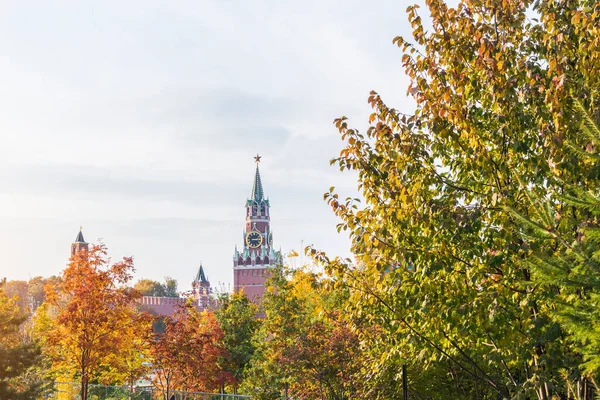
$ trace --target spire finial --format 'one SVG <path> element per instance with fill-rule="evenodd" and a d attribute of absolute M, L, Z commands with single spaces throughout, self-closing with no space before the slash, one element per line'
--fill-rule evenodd
<path fill-rule="evenodd" d="M 262 202 L 264 197 L 262 184 L 260 176 L 259 167 L 259 162 L 262 157 L 257 154 L 254 158 L 256 162 L 256 168 L 255 177 L 252 190 L 251 196 L 251 200 L 252 200 L 258 203 Z"/>

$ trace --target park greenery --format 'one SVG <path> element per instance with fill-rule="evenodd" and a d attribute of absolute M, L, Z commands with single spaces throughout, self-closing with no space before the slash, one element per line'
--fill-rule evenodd
<path fill-rule="evenodd" d="M 365 132 L 353 128 L 345 116 L 334 120 L 344 146 L 331 164 L 357 175 L 360 198 L 346 198 L 333 187 L 323 196 L 339 220 L 338 230 L 350 235 L 353 259 L 334 258 L 314 247 L 305 249 L 314 262 L 311 268 L 292 269 L 281 266 L 273 270 L 262 304 L 256 305 L 240 293 L 220 295 L 211 311 L 200 312 L 187 302 L 159 328 L 136 304 L 141 295 L 176 296 L 177 284 L 168 278 L 163 284 L 145 279 L 132 286 L 133 260 L 111 263 L 102 244 L 74 256 L 60 277 L 34 278 L 28 282 L 5 282 L 0 293 L 0 399 L 37 399 L 49 382 L 79 380 L 83 388 L 92 383 L 129 385 L 152 372 L 155 385 L 167 399 L 173 390 L 243 393 L 258 399 L 393 399 L 402 393 L 402 368 L 406 367 L 410 399 L 600 399 L 600 20 L 600 4 L 593 0 L 462 0 L 452 7 L 442 0 L 427 0 L 425 10 L 412 5 L 406 9 L 413 37 L 395 37 L 410 84 L 406 92 L 416 102 L 414 111 L 393 108 L 375 91 L 367 99 L 373 110 Z"/>

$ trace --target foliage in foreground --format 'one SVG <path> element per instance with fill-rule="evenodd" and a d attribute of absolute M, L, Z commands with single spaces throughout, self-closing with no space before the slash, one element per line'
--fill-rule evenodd
<path fill-rule="evenodd" d="M 223 333 L 222 341 L 222 345 L 226 351 L 226 353 L 220 362 L 222 370 L 230 376 L 232 389 L 233 393 L 237 393 L 239 384 L 243 381 L 245 370 L 249 363 L 255 351 L 255 346 L 252 340 L 260 323 L 258 316 L 258 306 L 251 301 L 241 292 L 237 292 L 230 295 L 223 295 L 219 300 L 219 305 L 215 311 L 215 316 Z"/>
<path fill-rule="evenodd" d="M 0 398 L 9 400 L 34 399 L 43 391 L 44 382 L 36 373 L 35 369 L 41 364 L 41 353 L 38 345 L 25 337 L 20 328 L 27 318 L 27 314 L 20 309 L 16 298 L 9 298 L 1 289 L 4 282 L 0 283 Z"/>
<path fill-rule="evenodd" d="M 115 379 L 117 375 L 130 382 L 137 378 L 135 371 L 144 372 L 140 365 L 143 346 L 134 338 L 143 336 L 150 328 L 150 321 L 145 315 L 138 312 L 135 303 L 141 294 L 126 285 L 130 280 L 133 269 L 133 259 L 127 257 L 118 263 L 110 264 L 106 249 L 102 244 L 93 247 L 88 251 L 82 251 L 72 256 L 69 264 L 63 272 L 59 285 L 48 288 L 47 302 L 39 308 L 36 317 L 36 330 L 44 345 L 46 356 L 52 363 L 52 371 L 55 377 L 65 380 L 79 379 L 82 389 L 82 400 L 87 399 L 89 382 Z"/>
<path fill-rule="evenodd" d="M 375 91 L 368 99 L 374 110 L 366 133 L 350 128 L 345 117 L 335 121 L 346 146 L 332 163 L 357 172 L 365 205 L 353 199 L 341 200 L 333 188 L 325 197 L 341 221 L 338 228 L 349 232 L 358 262 L 330 258 L 313 249 L 312 254 L 326 266 L 340 288 L 351 288 L 348 314 L 383 332 L 374 338 L 365 333 L 363 339 L 372 355 L 371 381 L 382 378 L 405 362 L 409 365 L 411 384 L 423 398 L 591 398 L 598 372 L 597 345 L 600 332 L 594 320 L 598 269 L 596 265 L 595 212 L 600 166 L 595 142 L 580 129 L 584 118 L 589 129 L 597 121 L 600 80 L 600 3 L 589 1 L 514 1 L 462 0 L 454 9 L 441 0 L 428 0 L 431 28 L 427 32 L 416 7 L 407 8 L 413 30 L 413 43 L 400 36 L 393 41 L 404 51 L 403 65 L 411 81 L 408 91 L 418 106 L 412 115 L 388 107 Z M 545 240 L 536 239 L 527 220 L 538 224 Z M 549 201 L 549 211 L 538 212 Z M 590 110 L 586 118 L 577 109 Z"/>
<path fill-rule="evenodd" d="M 165 318 L 165 331 L 157 336 L 152 346 L 151 354 L 155 376 L 155 386 L 163 393 L 165 399 L 170 399 L 174 391 L 203 392 L 217 391 L 231 380 L 231 376 L 222 370 L 219 363 L 226 355 L 225 350 L 222 345 L 223 333 L 216 318 L 212 312 L 200 311 L 190 302 L 182 304 L 173 316 Z"/>
<path fill-rule="evenodd" d="M 256 350 L 243 385 L 243 392 L 251 394 L 257 399 L 279 399 L 286 391 L 291 398 L 304 399 L 324 398 L 328 399 L 367 398 L 363 396 L 362 382 L 359 377 L 360 363 L 360 344 L 341 312 L 348 293 L 331 291 L 323 278 L 315 274 L 300 270 L 291 272 L 282 268 L 276 270 L 271 278 L 262 304 L 265 315 L 254 339 Z"/>

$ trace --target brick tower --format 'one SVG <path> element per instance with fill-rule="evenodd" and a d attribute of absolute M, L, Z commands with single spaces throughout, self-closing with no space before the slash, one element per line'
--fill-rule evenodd
<path fill-rule="evenodd" d="M 270 274 L 269 269 L 281 262 L 281 252 L 273 250 L 273 238 L 270 226 L 270 207 L 269 200 L 265 198 L 258 165 L 261 158 L 258 154 L 255 158 L 256 162 L 256 169 L 251 196 L 246 202 L 246 221 L 243 236 L 243 250 L 239 251 L 236 245 L 233 259 L 234 291 L 242 290 L 251 300 L 258 302 L 262 299 L 265 288 L 264 284 Z"/>
<path fill-rule="evenodd" d="M 210 300 L 211 288 L 210 283 L 207 279 L 201 263 L 198 272 L 192 284 L 192 293 L 193 297 L 197 304 L 200 309 L 207 309 L 210 304 Z"/>
<path fill-rule="evenodd" d="M 80 230 L 76 238 L 75 242 L 71 244 L 71 255 L 74 255 L 79 252 L 83 250 L 87 251 L 88 250 L 88 246 L 89 244 L 84 240 L 82 232 L 82 228 L 80 226 Z"/>

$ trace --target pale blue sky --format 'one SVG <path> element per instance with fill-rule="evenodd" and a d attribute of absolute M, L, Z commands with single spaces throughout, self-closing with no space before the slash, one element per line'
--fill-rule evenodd
<path fill-rule="evenodd" d="M 102 238 L 114 258 L 132 254 L 136 261 L 136 277 L 159 279 L 167 275 L 177 278 L 182 289 L 187 289 L 201 260 L 213 285 L 231 283 L 233 246 L 241 246 L 245 199 L 249 196 L 254 172 L 253 154 L 262 154 L 261 170 L 265 191 L 271 200 L 274 242 L 284 250 L 299 249 L 301 240 L 336 255 L 348 255 L 348 239 L 335 231 L 336 220 L 321 196 L 333 184 L 344 194 L 354 194 L 357 182 L 352 175 L 339 173 L 327 162 L 343 148 L 332 120 L 346 114 L 352 125 L 364 130 L 370 110 L 365 99 L 373 88 L 396 108 L 412 108 L 404 93 L 408 82 L 401 66 L 401 51 L 391 44 L 394 36 L 411 32 L 404 11 L 409 1 L 201 1 L 48 1 L 42 2 L 4 1 L 0 3 L 0 209 L 0 276 L 16 279 L 57 274 L 63 269 L 80 224 L 88 242 Z"/>

